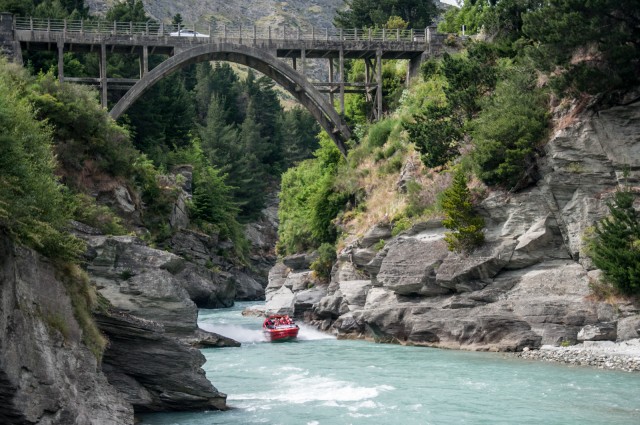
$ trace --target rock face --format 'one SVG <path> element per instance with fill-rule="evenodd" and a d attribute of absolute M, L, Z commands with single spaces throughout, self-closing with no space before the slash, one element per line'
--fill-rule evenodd
<path fill-rule="evenodd" d="M 82 331 L 74 317 L 73 308 L 64 285 L 57 279 L 55 270 L 47 261 L 32 251 L 13 246 L 3 234 L 0 238 L 0 423 L 7 424 L 113 424 L 133 424 L 133 409 L 107 380 L 93 354 L 81 343 Z"/>
<path fill-rule="evenodd" d="M 445 230 L 437 220 L 422 223 L 394 238 L 385 224 L 374 226 L 357 242 L 340 253 L 325 295 L 307 311 L 306 317 L 322 329 L 330 330 L 345 338 L 363 337 L 380 341 L 482 350 L 518 351 L 527 348 L 537 348 L 543 344 L 556 345 L 579 342 L 637 338 L 640 332 L 639 308 L 631 304 L 612 305 L 590 299 L 589 284 L 598 277 L 584 253 L 582 238 L 585 230 L 607 214 L 606 201 L 623 180 L 623 170 L 630 171 L 625 183 L 637 184 L 640 179 L 640 102 L 595 113 L 588 111 L 574 118 L 572 125 L 557 130 L 545 147 L 546 155 L 539 160 L 541 179 L 536 185 L 517 193 L 493 191 L 477 208 L 486 221 L 485 244 L 467 256 L 449 253 L 443 240 Z M 272 268 L 267 294 L 267 309 L 273 306 L 293 314 L 302 285 L 295 285 L 305 273 L 303 261 L 289 261 Z M 381 239 L 386 242 L 378 252 L 373 246 Z"/>
<path fill-rule="evenodd" d="M 172 253 L 147 247 L 134 237 L 126 236 L 115 237 L 93 236 L 86 238 L 89 246 L 87 269 L 98 290 L 113 306 L 112 312 L 98 316 L 98 324 L 111 342 L 104 355 L 103 368 L 110 382 L 123 393 L 126 399 L 138 411 L 154 411 L 208 409 L 224 409 L 226 396 L 216 390 L 205 377 L 201 367 L 205 357 L 194 347 L 219 346 L 239 346 L 237 342 L 197 329 L 197 307 L 191 298 L 196 297 L 203 286 L 214 285 L 208 270 Z M 235 287 L 226 280 L 219 284 L 218 296 L 232 303 Z M 203 290 L 203 297 L 211 297 L 211 288 Z M 211 303 L 221 301 L 207 298 Z"/>
<path fill-rule="evenodd" d="M 206 378 L 202 369 L 205 359 L 199 350 L 167 335 L 162 326 L 156 322 L 143 320 L 127 314 L 118 312 L 97 315 L 97 322 L 107 335 L 110 341 L 110 346 L 105 352 L 103 369 L 109 380 L 138 411 L 196 410 L 211 409 L 218 410 L 226 408 L 226 395 L 218 392 Z"/>

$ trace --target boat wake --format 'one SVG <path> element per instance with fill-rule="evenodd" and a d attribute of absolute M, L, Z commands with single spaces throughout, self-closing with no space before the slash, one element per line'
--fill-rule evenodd
<path fill-rule="evenodd" d="M 266 340 L 262 330 L 252 329 L 238 325 L 226 324 L 217 324 L 199 323 L 199 327 L 204 330 L 218 334 L 235 340 L 241 343 L 265 342 Z"/>
<path fill-rule="evenodd" d="M 200 322 L 199 327 L 206 331 L 212 332 L 235 340 L 241 343 L 247 343 L 266 342 L 267 340 L 261 329 L 254 329 L 240 325 L 228 324 L 213 324 L 204 322 Z M 302 324 L 297 324 L 300 328 L 297 339 L 306 341 L 317 340 L 335 339 L 335 336 L 322 332 L 310 326 Z"/>
<path fill-rule="evenodd" d="M 325 333 L 320 331 L 313 327 L 303 324 L 298 323 L 300 330 L 298 336 L 298 340 L 319 340 L 332 339 L 336 339 L 336 337 L 330 334 Z"/>

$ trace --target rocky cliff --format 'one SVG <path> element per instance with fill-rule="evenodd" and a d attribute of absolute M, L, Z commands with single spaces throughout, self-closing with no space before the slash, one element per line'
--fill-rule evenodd
<path fill-rule="evenodd" d="M 111 342 L 104 355 L 103 369 L 110 381 L 138 411 L 190 410 L 195 409 L 225 409 L 226 395 L 218 392 L 206 378 L 201 367 L 206 360 L 196 347 L 239 346 L 237 342 L 199 329 L 197 323 L 197 307 L 192 298 L 204 297 L 212 303 L 232 304 L 236 292 L 233 283 L 227 280 L 216 281 L 208 269 L 190 262 L 175 254 L 148 247 L 135 237 L 127 236 L 113 237 L 83 235 L 88 244 L 87 270 L 99 293 L 109 301 L 111 308 L 107 313 L 98 314 L 98 324 Z"/>
<path fill-rule="evenodd" d="M 343 337 L 363 337 L 383 341 L 468 349 L 513 351 L 548 344 L 574 343 L 579 340 L 623 340 L 640 336 L 640 306 L 625 300 L 599 301 L 590 296 L 590 284 L 597 281 L 599 274 L 584 255 L 582 238 L 586 230 L 607 213 L 606 201 L 620 184 L 639 185 L 640 176 L 640 102 L 636 102 L 596 112 L 577 104 L 557 112 L 554 131 L 538 163 L 540 179 L 536 185 L 518 193 L 490 192 L 478 208 L 487 223 L 485 245 L 468 256 L 449 253 L 443 240 L 445 230 L 438 219 L 422 223 L 393 238 L 389 223 L 380 223 L 340 253 L 329 284 L 321 285 L 311 279 L 307 261 L 286 261 L 275 266 L 266 289 L 268 310 L 293 313 Z M 623 178 L 623 170 L 630 172 L 628 178 Z"/>
<path fill-rule="evenodd" d="M 74 316 L 74 311 L 65 287 L 56 276 L 56 270 L 47 260 L 30 250 L 14 246 L 4 234 L 0 236 L 0 424 L 75 424 L 116 425 L 133 423 L 133 409 L 107 380 L 94 356 L 81 341 L 83 332 Z"/>

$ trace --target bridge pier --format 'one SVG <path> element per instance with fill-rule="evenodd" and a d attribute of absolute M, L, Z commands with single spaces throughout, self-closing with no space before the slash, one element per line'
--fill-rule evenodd
<path fill-rule="evenodd" d="M 340 101 L 340 107 L 341 115 L 344 116 L 345 114 L 345 99 L 344 101 L 345 88 L 344 81 L 345 83 L 344 72 L 344 50 L 342 45 L 339 50 L 339 79 Z"/>
<path fill-rule="evenodd" d="M 377 70 L 376 74 L 377 80 L 377 89 L 376 93 L 377 105 L 377 110 L 376 117 L 378 120 L 382 119 L 383 109 L 383 95 L 382 90 L 383 86 L 382 69 L 382 50 L 377 48 L 376 55 L 376 66 Z"/>
<path fill-rule="evenodd" d="M 100 58 L 99 62 L 100 74 L 101 103 L 102 107 L 107 108 L 107 59 L 106 52 L 107 48 L 104 42 L 100 46 Z"/>
<path fill-rule="evenodd" d="M 62 41 L 58 41 L 57 46 L 58 71 L 58 78 L 60 83 L 64 82 L 64 42 Z"/>
<path fill-rule="evenodd" d="M 140 64 L 140 78 L 142 78 L 145 74 L 149 72 L 148 51 L 148 47 L 147 45 L 143 45 L 142 47 L 141 45 Z"/>
<path fill-rule="evenodd" d="M 9 13 L 4 12 L 0 14 L 0 53 L 6 56 L 12 62 L 22 65 L 22 56 L 21 47 L 19 41 L 16 41 L 14 34 L 14 28 L 15 24 L 13 15 Z"/>

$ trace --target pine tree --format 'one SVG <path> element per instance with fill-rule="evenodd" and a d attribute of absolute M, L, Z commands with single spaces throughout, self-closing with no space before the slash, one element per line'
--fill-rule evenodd
<path fill-rule="evenodd" d="M 595 229 L 596 236 L 591 242 L 591 250 L 594 265 L 603 271 L 605 278 L 619 289 L 623 294 L 640 294 L 640 215 L 633 207 L 634 197 L 633 193 L 627 189 L 616 192 L 613 202 L 607 204 L 611 215 L 600 222 Z"/>
<path fill-rule="evenodd" d="M 484 235 L 482 232 L 484 225 L 484 219 L 476 214 L 473 209 L 470 192 L 467 186 L 467 178 L 463 170 L 457 169 L 454 175 L 452 185 L 443 192 L 441 204 L 446 217 L 443 221 L 444 227 L 454 231 L 445 233 L 445 240 L 450 251 L 463 252 L 469 252 L 474 248 L 481 245 L 484 241 Z"/>

